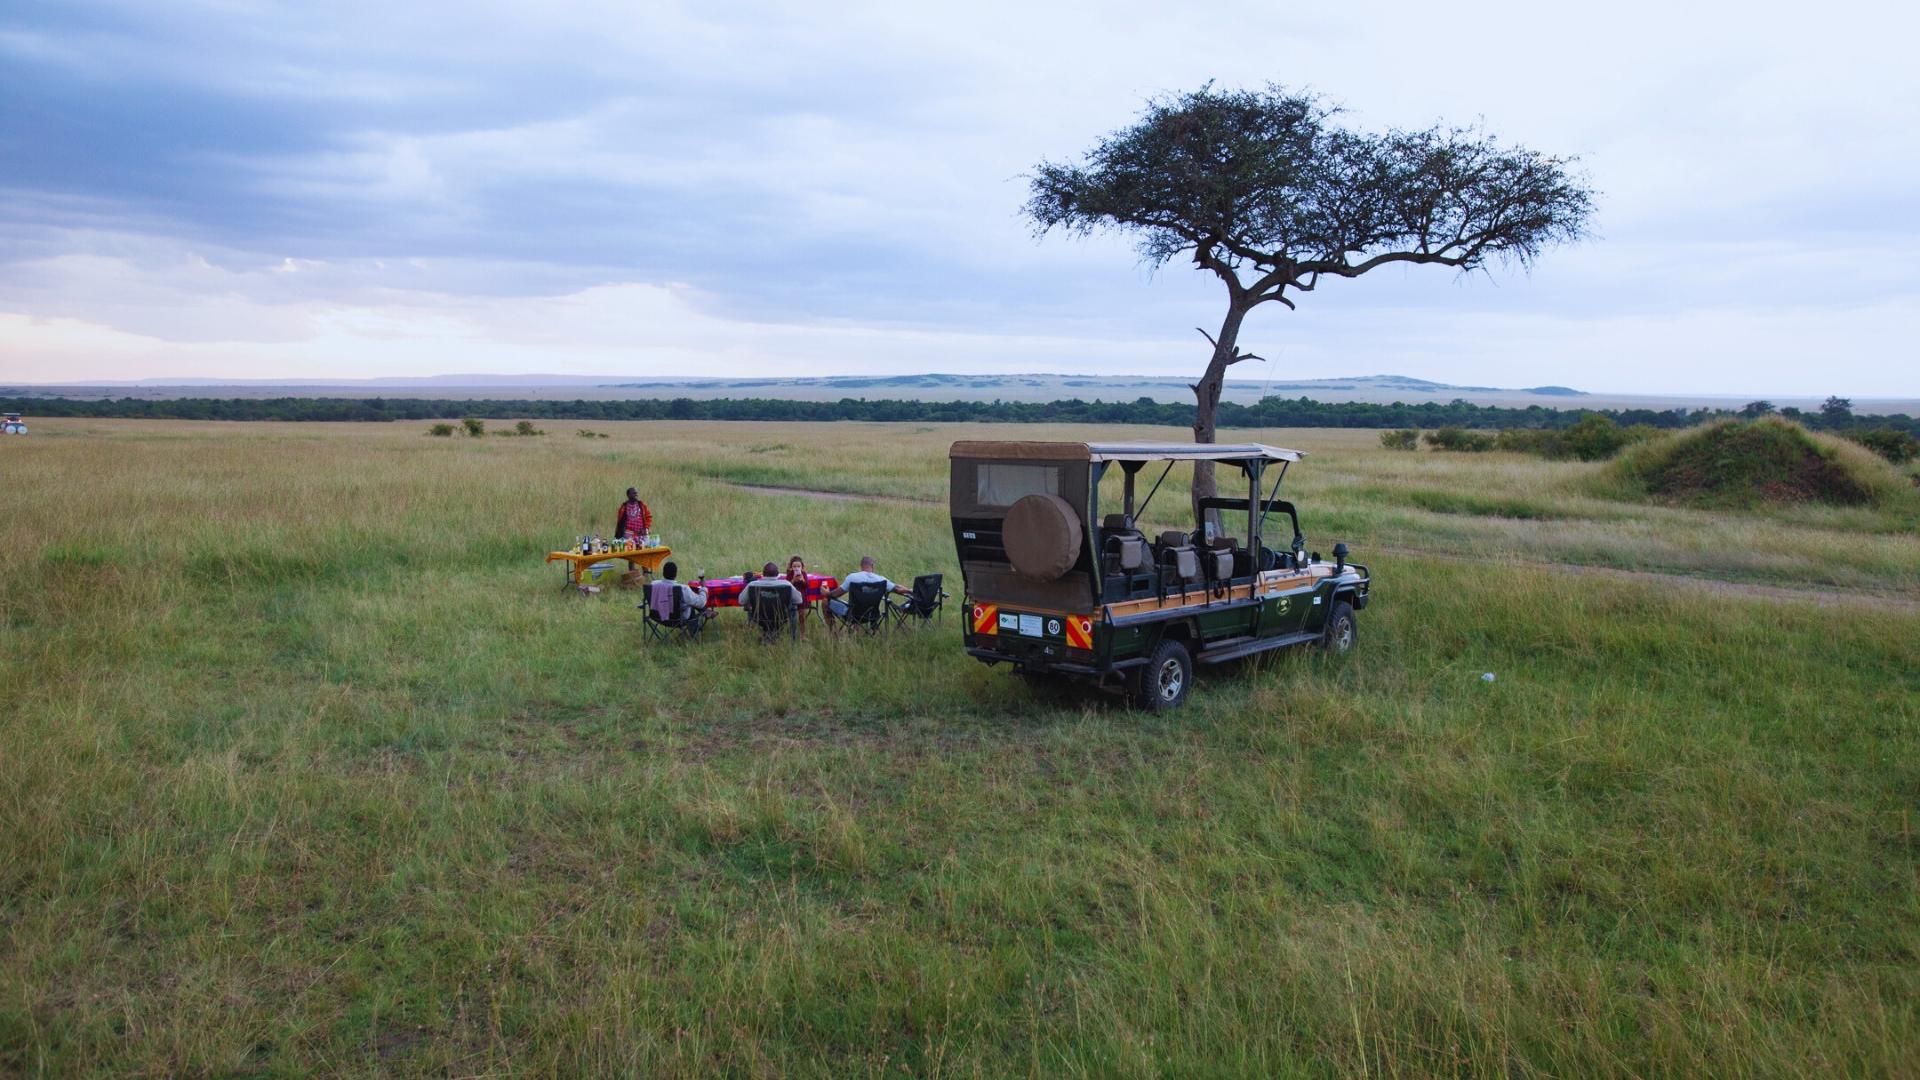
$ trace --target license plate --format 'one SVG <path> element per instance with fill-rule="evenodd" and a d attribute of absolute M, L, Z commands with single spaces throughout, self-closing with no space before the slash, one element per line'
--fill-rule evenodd
<path fill-rule="evenodd" d="M 1043 636 L 1043 620 L 1039 615 L 1021 614 L 1018 618 L 1018 631 L 1022 636 L 1039 637 Z"/>

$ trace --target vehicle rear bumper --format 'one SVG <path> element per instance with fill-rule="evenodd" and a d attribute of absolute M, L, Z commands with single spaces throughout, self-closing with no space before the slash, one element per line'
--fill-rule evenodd
<path fill-rule="evenodd" d="M 1016 655 L 989 648 L 970 646 L 966 650 L 969 656 L 988 664 L 1008 663 L 1024 670 L 1054 672 L 1070 675 L 1098 678 L 1113 672 L 1145 663 L 1144 657 L 1103 664 L 1098 662 L 1030 655 Z"/>

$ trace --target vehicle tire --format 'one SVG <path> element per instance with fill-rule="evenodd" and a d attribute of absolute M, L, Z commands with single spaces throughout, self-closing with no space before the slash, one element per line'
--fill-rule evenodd
<path fill-rule="evenodd" d="M 1357 640 L 1357 619 L 1353 608 L 1346 600 L 1338 600 L 1331 607 L 1319 646 L 1334 655 L 1343 655 L 1351 651 Z"/>
<path fill-rule="evenodd" d="M 1193 666 L 1189 652 L 1178 640 L 1162 640 L 1151 653 L 1147 664 L 1131 672 L 1128 683 L 1130 701 L 1134 708 L 1149 711 L 1166 711 L 1177 707 L 1184 702 L 1192 684 Z"/>

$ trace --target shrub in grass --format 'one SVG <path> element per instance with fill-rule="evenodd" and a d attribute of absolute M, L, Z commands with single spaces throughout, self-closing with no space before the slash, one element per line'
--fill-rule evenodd
<path fill-rule="evenodd" d="M 1605 415 L 1591 414 L 1567 428 L 1558 430 L 1526 428 L 1502 430 L 1496 438 L 1496 448 L 1504 451 L 1521 452 L 1549 458 L 1595 461 L 1611 458 L 1627 446 L 1649 437 L 1657 431 L 1648 424 L 1623 428 Z"/>
<path fill-rule="evenodd" d="M 1546 457 L 1560 457 L 1560 432 L 1534 428 L 1515 428 L 1500 431 L 1496 437 L 1496 449 L 1509 452 L 1525 453 Z"/>
<path fill-rule="evenodd" d="M 576 436 L 583 438 L 608 438 L 609 436 L 605 434 L 586 429 L 576 429 Z"/>
<path fill-rule="evenodd" d="M 1382 432 L 1380 436 L 1380 445 L 1386 449 L 1400 451 L 1417 451 L 1419 432 L 1414 429 L 1400 429 Z"/>
<path fill-rule="evenodd" d="M 1893 464 L 1904 464 L 1920 457 L 1920 440 L 1910 433 L 1892 428 L 1881 428 L 1848 433 L 1845 437 L 1858 444 L 1867 448 Z"/>
<path fill-rule="evenodd" d="M 1679 504 L 1713 508 L 1750 508 L 1765 504 L 1883 505 L 1907 496 L 1900 475 L 1884 461 L 1851 442 L 1810 431 L 1784 419 L 1765 417 L 1750 421 L 1723 421 L 1635 446 L 1606 471 L 1599 483 L 1612 492 Z"/>
<path fill-rule="evenodd" d="M 521 437 L 546 435 L 545 431 L 536 427 L 532 421 L 523 419 L 517 422 L 514 429 L 514 434 Z"/>
<path fill-rule="evenodd" d="M 460 421 L 467 435 L 471 437 L 482 437 L 485 433 L 485 422 L 477 418 L 467 417 Z"/>
<path fill-rule="evenodd" d="M 1631 436 L 1611 419 L 1603 415 L 1593 414 L 1585 417 L 1560 433 L 1563 456 L 1585 461 L 1595 461 L 1613 457 L 1629 444 Z"/>
<path fill-rule="evenodd" d="M 1485 452 L 1495 449 L 1495 437 L 1489 433 L 1478 431 L 1471 431 L 1455 427 L 1426 433 L 1423 438 L 1431 448 L 1437 451 L 1466 452 Z"/>
<path fill-rule="evenodd" d="M 455 429 L 453 424 L 448 423 L 435 423 L 429 429 L 429 435 L 436 437 L 451 437 L 454 433 Z"/>

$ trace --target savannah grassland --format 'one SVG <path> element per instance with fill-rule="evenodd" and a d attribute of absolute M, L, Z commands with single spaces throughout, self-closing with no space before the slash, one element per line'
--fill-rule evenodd
<path fill-rule="evenodd" d="M 1911 511 L 1807 510 L 1712 514 L 1609 500 L 1588 465 L 1380 451 L 1373 432 L 1242 432 L 1313 453 L 1288 479 L 1315 549 L 1344 538 L 1379 581 L 1349 659 L 1299 652 L 1203 674 L 1188 709 L 1148 718 L 1103 700 L 1043 699 L 959 653 L 957 623 L 891 640 L 760 647 L 728 611 L 701 646 L 645 648 L 631 597 L 566 596 L 539 554 L 584 531 L 608 532 L 621 488 L 640 486 L 685 569 L 730 572 L 795 553 L 840 574 L 869 551 L 895 576 L 955 568 L 943 505 L 946 444 L 983 429 L 733 424 L 593 424 L 610 437 L 434 439 L 421 426 L 67 422 L 0 444 L 0 1073 L 850 1075 L 1911 1075 L 1920 1056 L 1920 544 Z M 809 486 L 894 498 L 835 502 L 743 491 L 732 483 Z M 1090 430 L 1024 427 L 1013 438 L 1084 437 Z"/>

